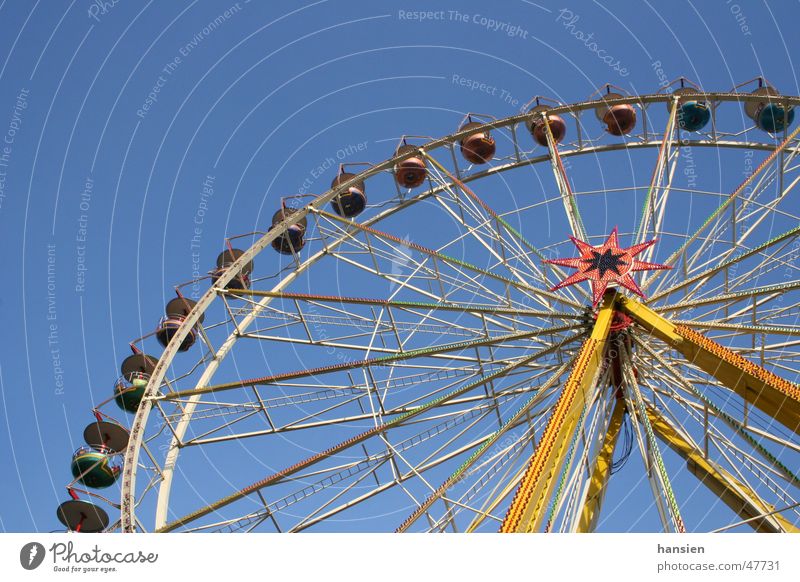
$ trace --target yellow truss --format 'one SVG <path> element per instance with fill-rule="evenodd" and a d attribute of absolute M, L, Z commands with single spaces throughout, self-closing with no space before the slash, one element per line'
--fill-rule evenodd
<path fill-rule="evenodd" d="M 686 460 L 688 469 L 707 487 L 756 531 L 774 533 L 783 531 L 797 533 L 798 529 L 780 515 L 772 512 L 776 509 L 768 505 L 747 485 L 738 480 L 729 473 L 709 462 L 698 448 L 684 438 L 662 414 L 652 407 L 647 407 L 647 414 L 656 435 L 668 446 Z"/>
<path fill-rule="evenodd" d="M 501 532 L 525 532 L 539 530 L 545 516 L 546 504 L 556 484 L 555 477 L 563 464 L 570 434 L 576 429 L 580 416 L 600 370 L 612 319 L 615 291 L 606 293 L 591 335 L 582 346 L 574 367 L 557 401 L 553 412 L 536 447 L 500 529 Z"/>
<path fill-rule="evenodd" d="M 800 387 L 768 371 L 684 325 L 675 325 L 635 299 L 620 296 L 617 302 L 618 308 L 655 336 L 677 350 L 687 359 L 718 380 L 745 400 L 800 435 Z"/>
<path fill-rule="evenodd" d="M 589 488 L 583 506 L 580 519 L 576 530 L 581 533 L 593 531 L 597 523 L 611 472 L 613 455 L 626 412 L 625 402 L 621 399 L 617 399 L 615 403 L 602 446 L 594 462 L 594 466 L 589 484 Z"/>
<path fill-rule="evenodd" d="M 624 312 L 645 329 L 678 351 L 688 360 L 743 398 L 796 433 L 800 435 L 800 388 L 757 365 L 684 325 L 675 325 L 637 300 L 618 295 L 612 290 L 606 293 L 591 335 L 584 343 L 575 364 L 523 475 L 501 527 L 500 532 L 527 532 L 540 530 L 556 483 L 555 477 L 565 462 L 568 444 L 601 370 L 614 309 Z M 686 460 L 688 468 L 696 477 L 754 529 L 760 532 L 800 531 L 759 497 L 749 486 L 707 460 L 702 452 L 679 432 L 656 409 L 648 408 L 647 414 L 656 436 Z M 603 443 L 595 460 L 587 494 L 577 526 L 578 532 L 592 531 L 596 525 L 611 469 L 612 458 L 626 410 L 624 404 L 618 401 L 615 405 Z"/>

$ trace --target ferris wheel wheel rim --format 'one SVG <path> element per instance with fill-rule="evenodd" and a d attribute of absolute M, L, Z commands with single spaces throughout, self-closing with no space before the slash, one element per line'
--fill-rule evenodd
<path fill-rule="evenodd" d="M 443 148 L 457 146 L 464 137 L 483 131 L 516 127 L 543 112 L 527 112 L 488 122 L 432 140 L 400 155 L 393 156 L 339 183 L 274 226 L 253 244 L 219 276 L 215 284 L 207 290 L 184 320 L 159 358 L 132 423 L 131 438 L 125 453 L 125 471 L 123 475 L 121 493 L 122 518 L 120 527 L 124 531 L 135 531 L 137 520 L 132 518 L 135 504 L 135 483 L 139 452 L 143 443 L 144 431 L 154 400 L 166 374 L 185 337 L 197 324 L 229 281 L 238 276 L 242 269 L 289 228 L 352 187 L 386 171 L 390 171 L 403 160 Z M 173 436 L 165 463 L 166 474 L 159 485 L 155 529 L 166 522 L 174 468 L 181 448 Z M 658 140 L 646 142 L 604 144 L 561 153 L 563 157 L 600 154 L 612 151 L 659 147 Z M 461 177 L 461 181 L 467 183 L 525 166 L 538 164 L 549 160 L 549 153 L 533 158 L 517 159 L 506 164 Z M 663 102 L 668 103 L 675 98 L 672 94 L 650 94 L 628 96 L 602 101 L 602 106 L 607 107 L 619 104 L 635 104 L 643 108 L 652 103 Z M 732 148 L 769 150 L 775 148 L 770 143 L 750 142 L 695 140 L 682 145 L 716 148 Z M 414 196 L 360 224 L 373 224 L 434 194 L 444 187 L 437 186 Z M 593 100 L 554 106 L 547 110 L 547 115 L 569 115 L 576 117 L 585 111 L 594 111 L 599 101 Z M 761 95 L 734 93 L 702 93 L 703 98 L 716 105 L 725 102 L 759 102 L 765 98 Z M 208 381 L 238 340 L 238 333 L 232 333 L 224 342 L 207 368 L 210 372 L 205 380 L 206 373 L 198 382 Z M 273 290 L 279 291 L 328 253 L 322 248 L 309 258 L 278 283 Z M 800 105 L 800 96 L 778 96 L 770 99 L 793 107 Z M 254 312 L 272 302 L 273 297 L 264 297 L 254 306 Z M 185 431 L 192 413 L 186 419 L 182 418 L 178 425 Z"/>

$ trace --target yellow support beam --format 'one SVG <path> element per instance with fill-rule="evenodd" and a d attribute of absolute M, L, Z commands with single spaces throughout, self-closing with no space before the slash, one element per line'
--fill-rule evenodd
<path fill-rule="evenodd" d="M 765 515 L 773 512 L 775 508 L 765 503 L 749 486 L 735 478 L 731 474 L 708 461 L 700 450 L 684 438 L 660 412 L 651 407 L 647 407 L 647 414 L 656 435 L 668 446 L 686 460 L 688 469 L 710 490 L 745 521 L 757 532 L 775 533 L 782 532 L 798 533 L 799 529 L 779 514 Z"/>
<path fill-rule="evenodd" d="M 595 460 L 586 498 L 584 502 L 579 522 L 577 528 L 577 532 L 582 533 L 591 532 L 595 529 L 600 513 L 612 467 L 613 455 L 618 439 L 626 412 L 625 400 L 617 399 L 611 415 L 602 446 Z"/>
<path fill-rule="evenodd" d="M 573 368 L 531 458 L 500 529 L 502 533 L 538 531 L 546 518 L 547 502 L 551 497 L 557 482 L 555 478 L 564 463 L 570 436 L 576 429 L 582 410 L 587 401 L 602 366 L 602 361 L 611 324 L 616 293 L 612 290 L 606 293 L 591 335 L 584 343 Z"/>
<path fill-rule="evenodd" d="M 633 298 L 620 296 L 617 301 L 618 308 L 655 336 L 679 351 L 688 361 L 692 362 L 750 403 L 794 432 L 800 435 L 800 387 L 772 373 L 684 325 L 675 325 L 654 311 Z"/>

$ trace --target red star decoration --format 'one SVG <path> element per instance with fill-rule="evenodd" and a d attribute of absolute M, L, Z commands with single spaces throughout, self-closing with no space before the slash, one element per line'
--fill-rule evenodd
<path fill-rule="evenodd" d="M 637 260 L 635 256 L 654 244 L 656 239 L 641 243 L 628 248 L 619 248 L 618 231 L 615 227 L 605 242 L 599 246 L 593 246 L 574 237 L 569 237 L 580 251 L 580 256 L 575 258 L 546 260 L 547 263 L 578 269 L 579 270 L 551 289 L 552 291 L 587 280 L 591 282 L 594 306 L 598 304 L 609 284 L 616 283 L 644 298 L 643 293 L 631 276 L 633 272 L 649 270 L 670 269 L 669 266 Z"/>

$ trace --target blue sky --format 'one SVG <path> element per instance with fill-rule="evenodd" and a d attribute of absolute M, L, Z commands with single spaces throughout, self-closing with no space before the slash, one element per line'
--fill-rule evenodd
<path fill-rule="evenodd" d="M 226 236 L 264 229 L 284 194 L 325 191 L 336 170 L 327 161 L 343 150 L 351 160 L 378 162 L 388 157 L 399 134 L 440 136 L 452 132 L 468 110 L 508 117 L 537 93 L 565 102 L 583 100 L 608 81 L 633 93 L 654 93 L 662 82 L 683 74 L 709 90 L 723 90 L 762 74 L 787 95 L 800 92 L 793 60 L 798 47 L 793 25 L 800 13 L 797 3 L 735 2 L 493 2 L 246 2 L 54 2 L 7 0 L 0 3 L 0 134 L 7 136 L 0 208 L 0 238 L 6 284 L 0 300 L 0 417 L 0 463 L 6 470 L 0 485 L 0 531 L 47 531 L 58 529 L 54 508 L 64 499 L 71 452 L 79 445 L 92 403 L 108 398 L 129 340 L 152 330 L 174 285 L 210 268 Z M 201 203 L 205 203 L 198 249 L 190 245 Z M 587 189 L 595 175 L 579 168 L 575 181 Z M 203 185 L 211 180 L 214 194 L 203 199 Z"/>

